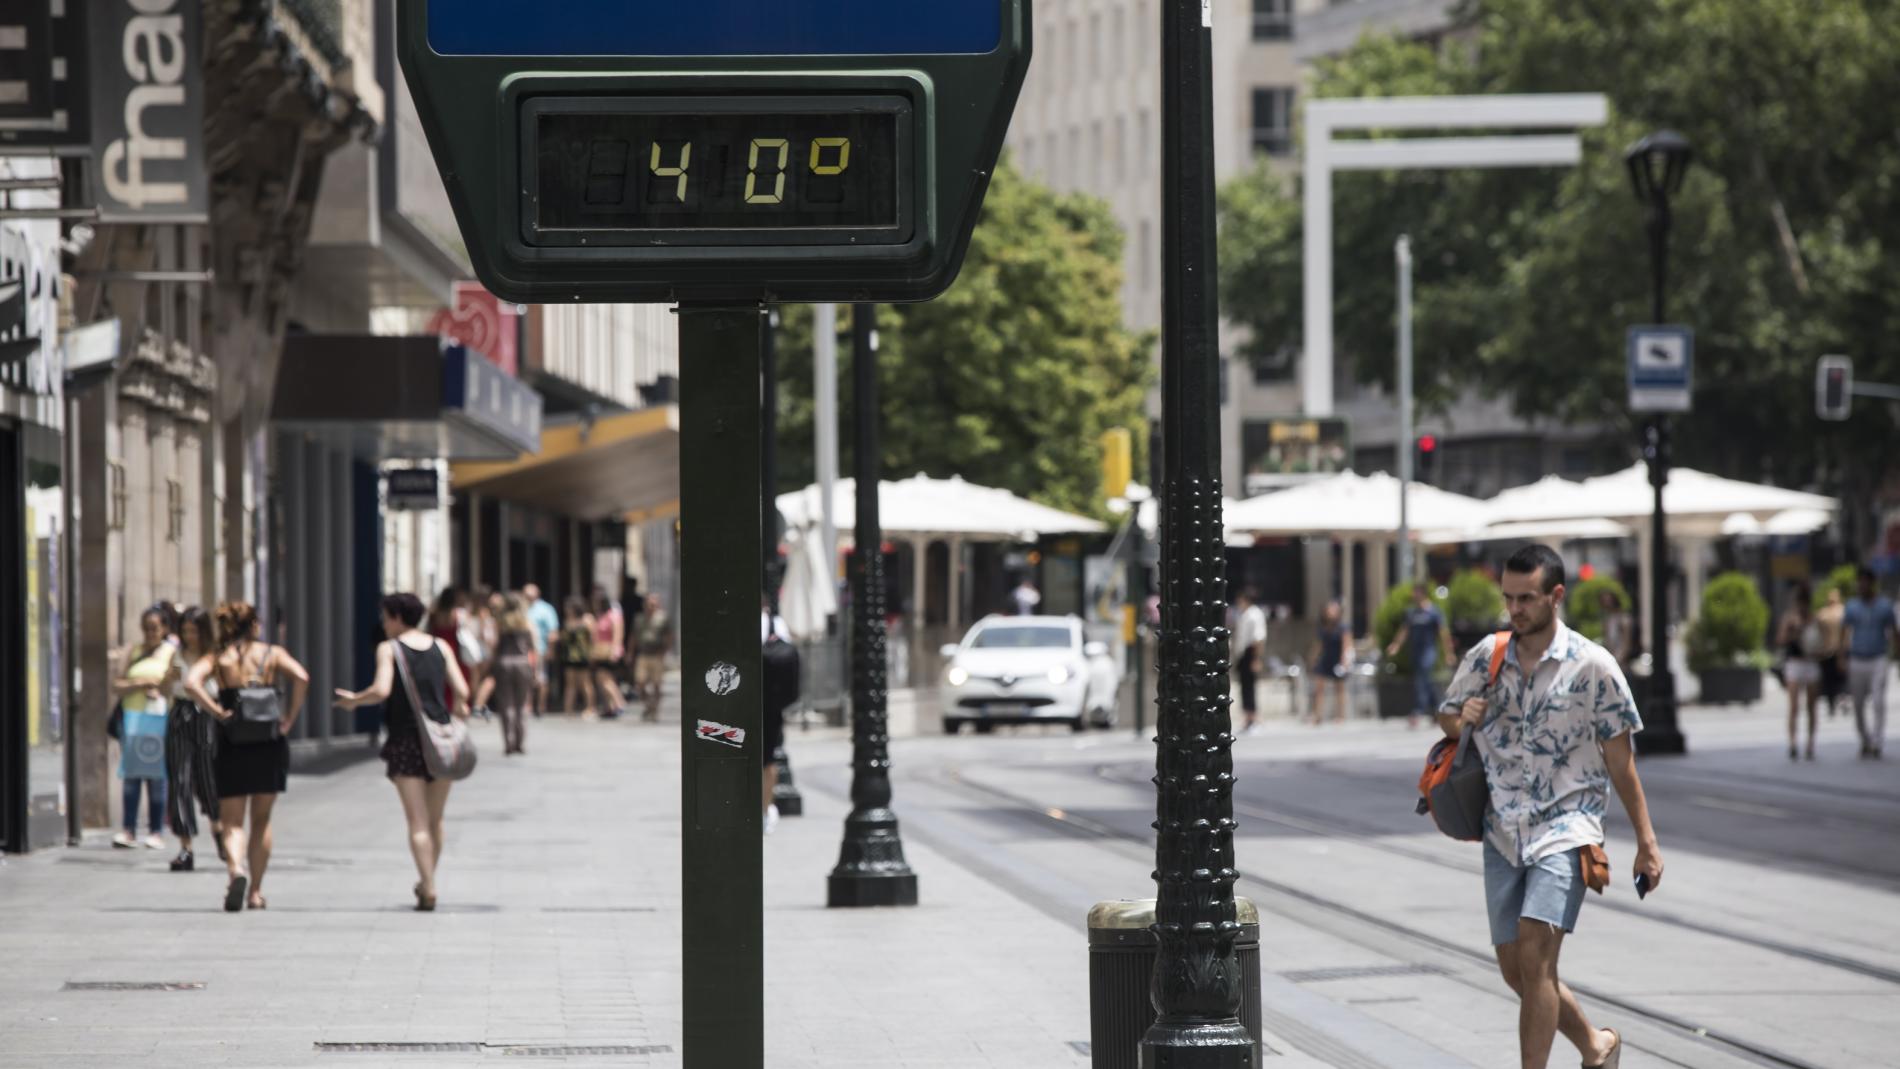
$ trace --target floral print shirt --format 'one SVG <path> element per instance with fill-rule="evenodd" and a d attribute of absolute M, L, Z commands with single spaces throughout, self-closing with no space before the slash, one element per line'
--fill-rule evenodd
<path fill-rule="evenodd" d="M 1550 647 L 1528 672 L 1517 662 L 1517 640 L 1512 637 L 1495 689 L 1488 686 L 1490 660 L 1497 637 L 1489 636 L 1477 643 L 1461 662 L 1438 711 L 1454 715 L 1470 697 L 1488 697 L 1490 704 L 1475 743 L 1484 763 L 1491 801 L 1485 816 L 1485 841 L 1518 868 L 1586 844 L 1602 844 L 1609 778 L 1600 748 L 1602 742 L 1643 728 L 1631 691 L 1619 666 L 1608 651 L 1557 621 Z"/>

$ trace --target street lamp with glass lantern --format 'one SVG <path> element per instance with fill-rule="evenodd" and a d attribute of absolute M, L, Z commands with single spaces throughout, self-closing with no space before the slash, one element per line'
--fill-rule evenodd
<path fill-rule="evenodd" d="M 1641 711 L 1646 724 L 1641 736 L 1641 751 L 1646 754 L 1685 754 L 1687 742 L 1678 725 L 1675 687 L 1668 656 L 1666 596 L 1668 549 L 1664 496 L 1670 461 L 1670 439 L 1667 415 L 1655 412 L 1643 427 L 1643 451 L 1655 495 L 1651 526 L 1651 589 L 1647 592 L 1651 622 L 1649 647 L 1651 666 L 1648 693 Z M 1678 132 L 1663 130 L 1644 137 L 1626 150 L 1625 159 L 1636 197 L 1646 208 L 1652 272 L 1652 323 L 1665 325 L 1665 293 L 1668 237 L 1671 224 L 1670 199 L 1680 191 L 1693 153 L 1689 142 Z"/>

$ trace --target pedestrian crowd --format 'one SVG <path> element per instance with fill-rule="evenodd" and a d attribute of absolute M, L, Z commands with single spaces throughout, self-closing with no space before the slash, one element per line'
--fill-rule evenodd
<path fill-rule="evenodd" d="M 288 737 L 302 711 L 309 682 L 308 672 L 286 649 L 260 640 L 257 613 L 247 602 L 220 603 L 213 614 L 196 605 L 180 611 L 163 602 L 146 609 L 140 616 L 141 640 L 126 653 L 122 674 L 112 682 L 115 701 L 107 731 L 119 740 L 124 809 L 122 828 L 112 841 L 116 848 L 136 848 L 140 800 L 147 802 L 147 848 L 162 849 L 167 828 L 179 836 L 180 850 L 170 863 L 172 871 L 193 871 L 201 807 L 229 876 L 224 903 L 226 911 L 268 908 L 261 889 L 272 851 L 272 815 L 277 796 L 285 790 L 289 767 Z M 278 684 L 289 682 L 287 701 Z"/>
<path fill-rule="evenodd" d="M 504 756 L 525 755 L 528 723 L 554 706 L 588 720 L 618 718 L 627 709 L 629 685 L 646 721 L 657 721 L 673 626 L 658 595 L 645 597 L 632 622 L 604 589 L 569 598 L 562 614 L 530 583 L 515 592 L 445 590 L 429 605 L 410 593 L 383 598 L 373 681 L 362 690 L 337 689 L 333 698 L 339 709 L 382 706 L 380 756 L 402 806 L 419 879 L 414 888 L 417 910 L 433 910 L 449 788 L 468 768 L 448 772 L 439 759 L 445 744 L 471 717 L 498 721 Z M 193 872 L 203 824 L 228 872 L 222 907 L 229 912 L 268 909 L 263 887 L 272 854 L 275 801 L 287 789 L 291 736 L 306 703 L 310 674 L 288 649 L 264 639 L 256 609 L 234 600 L 210 609 L 155 603 L 139 616 L 140 638 L 120 656 L 107 732 L 119 742 L 118 771 L 123 784 L 123 820 L 111 843 L 116 849 L 164 849 L 167 831 L 179 839 L 171 871 Z M 142 810 L 147 835 L 138 838 Z"/>
<path fill-rule="evenodd" d="M 1879 594 L 1876 573 L 1864 568 L 1857 572 L 1855 597 L 1847 600 L 1838 588 L 1828 587 L 1817 606 L 1810 584 L 1797 584 L 1773 634 L 1780 671 L 1788 696 L 1788 751 L 1790 760 L 1814 760 L 1819 706 L 1826 704 L 1828 718 L 1835 718 L 1844 697 L 1853 710 L 1861 758 L 1878 760 L 1883 756 L 1890 654 L 1900 636 L 1900 621 L 1893 601 Z M 1806 745 L 1799 745 L 1799 730 L 1805 708 Z"/>

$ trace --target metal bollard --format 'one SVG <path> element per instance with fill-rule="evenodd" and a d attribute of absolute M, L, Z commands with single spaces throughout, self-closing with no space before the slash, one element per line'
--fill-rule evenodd
<path fill-rule="evenodd" d="M 1091 1055 L 1092 1069 L 1137 1069 L 1140 1042 L 1156 1015 L 1150 996 L 1150 981 L 1156 957 L 1156 940 L 1153 931 L 1155 899 L 1106 901 L 1096 904 L 1089 912 Z M 1250 900 L 1236 898 L 1236 915 L 1243 928 L 1236 946 L 1242 979 L 1240 1021 L 1254 1040 L 1253 1064 L 1258 1068 L 1262 1055 L 1261 973 L 1258 911 Z"/>

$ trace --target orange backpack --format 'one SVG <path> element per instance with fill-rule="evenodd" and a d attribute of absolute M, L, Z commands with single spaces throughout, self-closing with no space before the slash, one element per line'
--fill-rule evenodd
<path fill-rule="evenodd" d="M 1443 738 L 1433 745 L 1418 783 L 1420 796 L 1415 811 L 1421 815 L 1430 814 L 1441 830 L 1451 837 L 1465 841 L 1476 841 L 1482 838 L 1483 815 L 1488 796 L 1481 759 L 1473 752 L 1474 731 L 1461 731 L 1459 739 Z M 1487 689 L 1495 688 L 1507 654 L 1511 631 L 1496 633 L 1490 660 Z"/>

